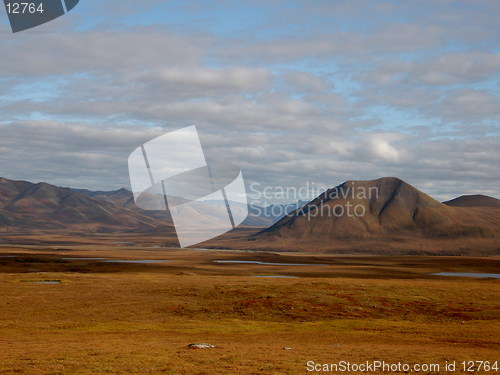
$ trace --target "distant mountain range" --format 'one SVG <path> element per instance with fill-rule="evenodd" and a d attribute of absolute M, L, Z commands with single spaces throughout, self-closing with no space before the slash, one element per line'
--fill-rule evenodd
<path fill-rule="evenodd" d="M 304 201 L 299 201 L 295 203 L 280 205 L 272 205 L 264 207 L 250 203 L 247 207 L 249 214 L 247 218 L 242 224 L 247 226 L 268 227 L 278 221 L 286 214 L 301 207 L 308 202 Z M 70 189 L 73 191 L 87 196 L 96 199 L 107 201 L 119 206 L 137 211 L 144 215 L 155 218 L 166 218 L 171 221 L 169 213 L 164 211 L 148 210 L 141 210 L 136 206 L 132 192 L 124 188 L 114 191 L 92 191 L 84 189 Z M 243 208 L 247 206 L 241 203 L 233 202 L 235 207 Z M 221 202 L 210 201 L 212 208 Z M 170 199 L 176 200 L 176 197 Z M 226 210 L 224 203 L 224 211 Z"/>
<path fill-rule="evenodd" d="M 0 178 L 0 228 L 7 229 L 42 229 L 77 228 L 88 231 L 113 231 L 127 229 L 151 229 L 170 224 L 164 220 L 159 220 L 135 210 L 114 203 L 112 198 L 108 200 L 66 188 L 57 187 L 46 183 L 32 183 L 24 181 L 16 181 Z M 118 191 L 109 194 L 117 198 L 125 191 Z"/>
<path fill-rule="evenodd" d="M 214 246 L 285 250 L 333 250 L 356 244 L 358 250 L 368 248 L 381 252 L 386 248 L 404 247 L 409 248 L 435 248 L 437 253 L 443 247 L 479 248 L 489 254 L 500 253 L 500 199 L 481 195 L 467 195 L 442 203 L 434 199 L 398 178 L 390 177 L 367 181 L 348 181 L 325 192 L 312 201 L 280 206 L 249 206 L 250 215 L 243 225 L 266 228 L 256 234 L 232 243 L 230 235 L 226 243 Z M 124 188 L 114 191 L 94 191 L 59 187 L 44 183 L 33 183 L 0 178 L 0 230 L 68 230 L 75 233 L 84 232 L 139 232 L 176 235 L 168 210 L 149 211 L 138 208 L 130 191 Z"/>
<path fill-rule="evenodd" d="M 136 206 L 132 192 L 124 188 L 113 191 L 94 191 L 82 189 L 59 187 L 45 183 L 33 183 L 0 178 L 0 228 L 46 229 L 75 228 L 94 231 L 107 232 L 122 230 L 152 230 L 168 227 L 171 233 L 173 229 L 172 221 L 168 210 L 144 210 Z M 297 202 L 296 204 L 262 207 L 255 205 L 249 205 L 249 215 L 243 224 L 248 226 L 267 227 L 279 220 L 286 213 L 298 208 L 302 204 L 307 202 Z"/>

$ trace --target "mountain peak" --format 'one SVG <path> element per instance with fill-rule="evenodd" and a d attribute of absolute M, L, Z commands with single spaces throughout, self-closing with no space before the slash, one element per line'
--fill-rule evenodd
<path fill-rule="evenodd" d="M 483 212 L 467 212 L 441 203 L 401 179 L 394 177 L 385 177 L 372 180 L 347 181 L 323 193 L 304 207 L 285 217 L 269 228 L 259 233 L 256 237 L 270 243 L 287 240 L 291 244 L 313 245 L 324 248 L 332 245 L 331 241 L 365 239 L 386 241 L 404 237 L 425 238 L 454 238 L 464 236 L 471 236 L 489 238 L 500 237 L 500 211 L 495 214 L 498 218 L 493 221 Z"/>
<path fill-rule="evenodd" d="M 101 230 L 114 230 L 128 228 L 140 229 L 145 228 L 153 229 L 166 224 L 143 215 L 139 212 L 117 205 L 110 200 L 106 201 L 97 199 L 91 196 L 91 192 L 87 190 L 79 191 L 67 188 L 58 187 L 44 182 L 40 182 L 35 184 L 24 181 L 15 181 L 0 177 L 0 227 L 8 227 L 42 229 L 59 229 L 69 227 L 80 228 L 85 231 L 92 227 Z M 122 193 L 128 190 L 121 189 Z"/>
<path fill-rule="evenodd" d="M 500 208 L 500 199 L 484 195 L 476 194 L 478 195 L 463 195 L 454 199 L 442 203 L 446 205 L 456 207 L 495 207 Z"/>

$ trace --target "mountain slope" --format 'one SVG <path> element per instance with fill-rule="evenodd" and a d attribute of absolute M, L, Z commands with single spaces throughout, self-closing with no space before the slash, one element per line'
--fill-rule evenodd
<path fill-rule="evenodd" d="M 388 177 L 367 181 L 349 181 L 327 191 L 301 209 L 295 211 L 269 228 L 262 231 L 250 239 L 257 248 L 266 243 L 273 248 L 316 249 L 335 248 L 340 241 L 366 241 L 386 243 L 412 238 L 428 240 L 473 239 L 490 239 L 497 242 L 500 237 L 500 209 L 494 208 L 452 207 L 441 203 L 398 178 Z"/>
<path fill-rule="evenodd" d="M 454 207 L 493 207 L 500 208 L 500 200 L 489 196 L 481 195 L 464 195 L 457 198 L 453 199 L 449 201 L 443 202 L 443 204 Z"/>
<path fill-rule="evenodd" d="M 113 191 L 92 191 L 84 189 L 70 189 L 96 199 L 107 201 L 111 202 L 119 206 L 134 210 L 146 216 L 154 218 L 166 218 L 171 221 L 170 215 L 166 211 L 150 210 L 143 210 L 136 206 L 132 192 L 124 188 Z M 276 222 L 280 219 L 287 213 L 302 206 L 307 202 L 300 201 L 293 204 L 279 205 L 263 207 L 256 205 L 248 204 L 249 215 L 242 224 L 247 226 L 268 227 Z M 234 205 L 243 207 L 245 205 L 238 203 Z M 169 198 L 174 200 L 177 198 Z"/>
<path fill-rule="evenodd" d="M 103 230 L 113 230 L 130 228 L 137 229 L 154 228 L 165 223 L 160 222 L 134 211 L 116 205 L 111 202 L 92 198 L 85 194 L 43 183 L 35 184 L 23 181 L 16 181 L 0 178 L 0 228 L 9 228 L 52 229 L 74 227 Z"/>
<path fill-rule="evenodd" d="M 78 189 L 70 188 L 71 190 L 82 194 L 95 199 L 104 200 L 112 203 L 119 206 L 127 208 L 135 208 L 135 204 L 132 192 L 124 188 L 118 190 L 110 191 L 93 191 L 85 189 Z"/>

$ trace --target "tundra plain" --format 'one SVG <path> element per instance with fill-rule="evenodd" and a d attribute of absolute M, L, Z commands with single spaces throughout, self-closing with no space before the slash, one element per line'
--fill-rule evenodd
<path fill-rule="evenodd" d="M 422 373 L 444 373 L 444 363 L 468 361 L 498 361 L 500 350 L 500 280 L 488 278 L 445 277 L 431 275 L 440 272 L 500 273 L 500 257 L 392 256 L 352 255 L 162 248 L 105 240 L 91 245 L 79 239 L 65 243 L 48 238 L 36 244 L 3 244 L 0 249 L 0 374 L 307 374 L 307 362 L 322 363 L 384 361 L 388 363 L 439 364 L 441 370 Z M 187 349 L 189 343 L 205 342 L 215 345 L 215 349 Z M 253 276 L 293 276 L 289 277 L 257 277 Z M 457 368 L 454 373 L 468 373 Z M 146 260 L 155 262 L 132 263 Z"/>

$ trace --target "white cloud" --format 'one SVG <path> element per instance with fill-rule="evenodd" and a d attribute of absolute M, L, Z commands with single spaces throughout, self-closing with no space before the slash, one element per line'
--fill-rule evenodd
<path fill-rule="evenodd" d="M 328 83 L 326 80 L 319 77 L 306 72 L 294 71 L 290 71 L 285 74 L 285 78 L 288 84 L 291 86 L 290 89 L 293 92 L 307 93 L 312 92 L 323 92 L 326 90 L 333 88 L 333 85 Z"/>
<path fill-rule="evenodd" d="M 409 61 L 400 59 L 395 59 L 384 61 L 375 69 L 364 74 L 363 78 L 375 83 L 385 85 L 389 84 L 398 85 L 409 83 L 420 85 L 433 85 L 437 86 L 461 83 L 479 82 L 492 77 L 500 72 L 500 54 L 483 52 L 464 52 L 460 53 L 445 54 L 424 60 Z"/>
<path fill-rule="evenodd" d="M 468 89 L 469 90 L 461 90 L 451 95 L 445 99 L 436 111 L 447 119 L 453 121 L 476 121 L 485 118 L 491 118 L 497 121 L 500 120 L 500 101 L 499 97 L 485 91 Z"/>
<path fill-rule="evenodd" d="M 11 34 L 0 34 L 0 44 L 10 51 L 2 55 L 2 63 L 0 67 L 0 77 L 12 77 L 13 75 L 32 76 L 87 74 L 102 70 L 106 70 L 118 73 L 125 71 L 129 73 L 140 71 L 145 68 L 171 66 L 183 67 L 198 66 L 206 50 L 212 46 L 213 40 L 208 36 L 177 35 L 171 32 L 139 28 L 126 32 L 122 31 L 110 32 L 101 32 L 97 31 L 58 33 L 29 33 L 22 35 L 18 38 L 13 38 Z"/>
<path fill-rule="evenodd" d="M 235 67 L 227 69 L 209 69 L 205 68 L 189 69 L 173 69 L 163 68 L 156 74 L 162 84 L 175 88 L 178 87 L 188 86 L 201 89 L 209 88 L 217 90 L 236 90 L 244 92 L 250 92 L 264 88 L 270 84 L 270 74 L 267 70 L 260 68 L 255 69 L 242 67 Z"/>
<path fill-rule="evenodd" d="M 397 150 L 386 140 L 381 138 L 374 138 L 371 142 L 372 150 L 375 156 L 384 160 L 396 162 L 399 160 L 399 154 Z"/>
<path fill-rule="evenodd" d="M 0 45 L 3 51 L 0 78 L 2 93 L 0 100 L 0 160 L 4 176 L 91 188 L 116 188 L 128 184 L 126 157 L 136 146 L 167 131 L 197 123 L 208 151 L 226 156 L 244 169 L 245 178 L 265 184 L 300 185 L 310 180 L 329 187 L 346 180 L 395 175 L 435 193 L 450 195 L 482 191 L 496 194 L 500 172 L 498 125 L 499 120 L 497 35 L 495 2 L 478 0 L 473 7 L 461 2 L 379 2 L 370 0 L 301 2 L 285 10 L 281 1 L 243 2 L 250 7 L 267 7 L 267 19 L 242 27 L 240 33 L 224 34 L 224 24 L 215 32 L 200 33 L 199 25 L 155 25 L 144 27 L 127 27 L 125 18 L 137 12 L 137 2 L 122 0 L 119 18 L 83 31 L 76 31 L 68 16 L 41 32 L 20 34 L 0 33 Z M 214 5 L 199 1 L 173 6 L 192 10 L 203 25 L 210 28 L 211 14 L 206 7 L 235 6 L 220 0 Z M 151 9 L 166 2 L 148 0 L 143 9 Z M 111 8 L 119 2 L 112 1 L 94 6 Z"/>
<path fill-rule="evenodd" d="M 216 56 L 225 61 L 243 60 L 255 62 L 257 56 L 259 61 L 272 62 L 288 62 L 307 59 L 312 56 L 317 59 L 342 58 L 349 56 L 370 56 L 387 53 L 400 53 L 433 47 L 439 44 L 443 35 L 442 29 L 437 26 L 424 27 L 415 24 L 394 23 L 383 25 L 380 29 L 366 33 L 354 32 L 339 32 L 332 35 L 321 34 L 308 37 L 301 37 L 285 38 L 262 41 L 249 41 L 235 40 L 223 50 L 218 51 Z"/>

